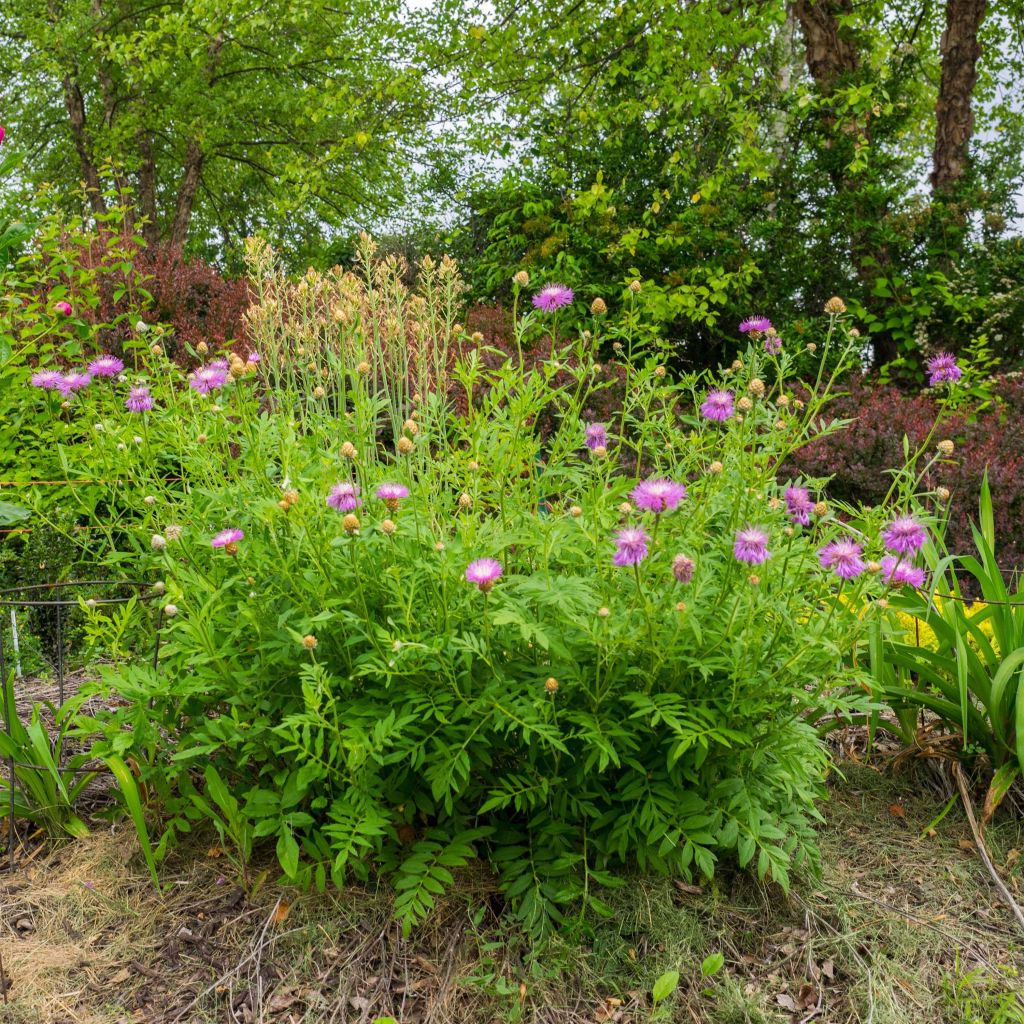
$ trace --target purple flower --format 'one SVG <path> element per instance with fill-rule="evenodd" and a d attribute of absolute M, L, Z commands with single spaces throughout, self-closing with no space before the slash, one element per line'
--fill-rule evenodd
<path fill-rule="evenodd" d="M 59 301 L 54 304 L 54 310 L 65 317 L 69 317 L 72 313 L 73 310 L 71 304 L 66 301 Z"/>
<path fill-rule="evenodd" d="M 720 421 L 726 421 L 734 415 L 734 397 L 732 391 L 712 390 L 707 395 L 700 409 L 703 416 L 709 420 Z"/>
<path fill-rule="evenodd" d="M 128 397 L 125 402 L 125 406 L 130 412 L 139 413 L 151 410 L 155 403 L 148 387 L 144 386 L 139 386 L 130 389 Z"/>
<path fill-rule="evenodd" d="M 212 538 L 211 543 L 212 547 L 229 549 L 229 553 L 233 553 L 233 549 L 236 544 L 244 538 L 244 531 L 237 528 L 229 528 L 221 531 Z"/>
<path fill-rule="evenodd" d="M 695 564 L 693 560 L 682 554 L 677 554 L 674 558 L 672 564 L 672 572 L 678 582 L 685 584 L 691 582 L 694 574 Z"/>
<path fill-rule="evenodd" d="M 617 548 L 612 560 L 615 565 L 623 567 L 638 564 L 648 556 L 649 551 L 647 546 L 650 539 L 646 532 L 639 528 L 628 527 L 619 531 L 615 538 Z"/>
<path fill-rule="evenodd" d="M 788 514 L 791 521 L 799 525 L 806 526 L 810 524 L 810 514 L 814 507 L 814 503 L 811 499 L 807 489 L 798 487 L 789 487 L 785 492 L 785 500 Z"/>
<path fill-rule="evenodd" d="M 199 395 L 208 395 L 211 391 L 221 388 L 226 384 L 228 377 L 228 369 L 226 364 L 221 365 L 221 361 L 217 360 L 193 372 L 189 378 L 189 384 Z"/>
<path fill-rule="evenodd" d="M 253 350 L 248 353 L 246 358 L 246 362 L 251 365 L 259 364 L 261 357 L 257 351 Z"/>
<path fill-rule="evenodd" d="M 357 483 L 345 482 L 340 482 L 332 488 L 326 500 L 327 505 L 340 512 L 350 512 L 359 507 L 362 503 L 359 497 L 360 489 Z"/>
<path fill-rule="evenodd" d="M 862 558 L 862 547 L 849 538 L 841 538 L 825 545 L 819 551 L 819 560 L 822 568 L 831 568 L 837 576 L 844 580 L 854 579 L 862 574 L 867 568 Z"/>
<path fill-rule="evenodd" d="M 782 349 L 782 338 L 773 330 L 769 330 L 766 334 L 763 343 L 763 347 L 765 352 L 770 355 L 778 355 Z"/>
<path fill-rule="evenodd" d="M 903 561 L 892 555 L 888 555 L 882 558 L 881 565 L 884 578 L 888 584 L 896 586 L 909 585 L 915 588 L 923 588 L 925 581 L 925 570 Z"/>
<path fill-rule="evenodd" d="M 223 357 L 218 357 L 207 364 L 208 368 L 226 372 L 229 372 L 229 363 L 227 359 Z"/>
<path fill-rule="evenodd" d="M 535 307 L 546 312 L 553 312 L 560 308 L 568 305 L 573 301 L 574 295 L 573 291 L 566 286 L 559 284 L 550 284 L 541 289 L 537 294 L 533 296 L 532 302 Z"/>
<path fill-rule="evenodd" d="M 901 555 L 912 555 L 925 544 L 927 537 L 925 527 L 910 516 L 902 516 L 893 521 L 885 530 L 881 536 L 887 549 Z"/>
<path fill-rule="evenodd" d="M 747 318 L 739 324 L 738 329 L 741 333 L 763 333 L 772 329 L 772 325 L 770 320 L 764 316 L 756 315 Z"/>
<path fill-rule="evenodd" d="M 486 558 L 473 561 L 465 569 L 465 577 L 467 581 L 476 585 L 480 591 L 485 593 L 491 589 L 496 581 L 503 575 L 503 569 L 501 563 L 494 559 Z"/>
<path fill-rule="evenodd" d="M 769 538 L 767 533 L 760 528 L 748 525 L 736 533 L 734 548 L 734 557 L 739 561 L 751 564 L 761 564 L 768 560 L 770 553 L 767 549 Z"/>
<path fill-rule="evenodd" d="M 83 389 L 88 386 L 91 380 L 91 375 L 87 372 L 83 372 L 79 371 L 59 376 L 55 386 L 58 391 L 66 397 L 75 392 Z"/>
<path fill-rule="evenodd" d="M 929 385 L 933 387 L 945 381 L 956 382 L 962 377 L 962 370 L 957 364 L 956 359 L 952 354 L 945 352 L 940 352 L 927 361 L 927 366 L 929 373 Z"/>
<path fill-rule="evenodd" d="M 409 489 L 402 484 L 385 482 L 379 485 L 376 492 L 376 497 L 384 502 L 397 501 L 409 497 Z"/>
<path fill-rule="evenodd" d="M 124 368 L 124 363 L 120 359 L 108 354 L 101 356 L 89 363 L 88 370 L 93 376 L 108 377 L 113 377 L 120 373 Z"/>
<path fill-rule="evenodd" d="M 60 372 L 52 370 L 44 370 L 33 374 L 31 378 L 31 386 L 45 390 L 57 390 L 62 377 Z"/>
<path fill-rule="evenodd" d="M 657 513 L 674 510 L 687 495 L 687 489 L 683 484 L 667 479 L 651 479 L 641 482 L 632 490 L 631 497 L 638 508 Z"/>
<path fill-rule="evenodd" d="M 586 425 L 585 432 L 585 443 L 588 448 L 592 450 L 596 450 L 602 447 L 607 448 L 608 441 L 606 427 L 600 423 L 591 423 Z"/>

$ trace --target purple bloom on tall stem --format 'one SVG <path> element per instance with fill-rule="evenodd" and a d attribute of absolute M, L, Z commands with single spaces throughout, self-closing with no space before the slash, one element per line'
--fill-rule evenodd
<path fill-rule="evenodd" d="M 56 383 L 56 388 L 60 393 L 66 397 L 75 392 L 83 389 L 88 386 L 91 380 L 91 375 L 87 372 L 78 371 L 67 374 L 60 375 Z"/>
<path fill-rule="evenodd" d="M 619 531 L 615 538 L 617 548 L 612 560 L 615 565 L 622 567 L 637 565 L 647 557 L 649 552 L 648 545 L 650 538 L 644 530 L 639 528 L 629 527 Z"/>
<path fill-rule="evenodd" d="M 107 377 L 112 377 L 118 375 L 124 368 L 124 362 L 117 357 L 106 354 L 95 359 L 88 364 L 88 372 L 94 376 Z"/>
<path fill-rule="evenodd" d="M 327 505 L 340 512 L 350 512 L 359 507 L 362 503 L 359 497 L 360 488 L 357 484 L 350 482 L 340 482 L 332 488 L 326 500 Z"/>
<path fill-rule="evenodd" d="M 589 449 L 594 450 L 602 447 L 607 448 L 608 440 L 606 428 L 602 423 L 591 423 L 586 425 L 585 430 L 585 444 Z"/>
<path fill-rule="evenodd" d="M 657 513 L 674 510 L 687 495 L 687 489 L 683 484 L 667 479 L 651 479 L 640 482 L 632 491 L 631 498 L 638 508 Z"/>
<path fill-rule="evenodd" d="M 772 329 L 772 325 L 770 320 L 764 316 L 756 315 L 747 318 L 739 324 L 738 329 L 741 333 L 763 333 Z"/>
<path fill-rule="evenodd" d="M 465 571 L 465 577 L 467 581 L 477 586 L 480 591 L 485 593 L 491 589 L 496 581 L 503 575 L 503 569 L 501 563 L 494 559 L 486 558 L 475 560 L 468 565 Z"/>
<path fill-rule="evenodd" d="M 837 576 L 844 580 L 852 580 L 861 575 L 867 569 L 862 557 L 862 547 L 849 538 L 841 538 L 825 545 L 819 551 L 819 560 L 822 568 L 831 568 Z"/>
<path fill-rule="evenodd" d="M 927 361 L 927 366 L 929 373 L 929 385 L 934 387 L 943 382 L 957 382 L 962 376 L 962 370 L 958 365 L 956 359 L 952 354 L 945 352 L 940 352 Z"/>
<path fill-rule="evenodd" d="M 888 584 L 896 586 L 909 585 L 915 588 L 920 588 L 924 586 L 926 576 L 924 568 L 914 566 L 907 562 L 903 561 L 892 555 L 886 555 L 881 562 L 881 566 L 884 579 Z"/>
<path fill-rule="evenodd" d="M 768 560 L 770 553 L 767 547 L 770 538 L 765 531 L 758 527 L 748 525 L 736 533 L 733 552 L 735 558 L 739 561 L 751 564 L 761 564 Z"/>
<path fill-rule="evenodd" d="M 226 365 L 219 365 L 220 361 L 216 361 L 194 371 L 189 378 L 189 384 L 199 395 L 208 395 L 211 391 L 221 388 L 226 384 L 228 377 L 228 369 Z"/>
<path fill-rule="evenodd" d="M 700 408 L 702 415 L 709 420 L 720 421 L 726 421 L 734 415 L 734 397 L 732 391 L 722 390 L 712 390 L 707 395 Z"/>
<path fill-rule="evenodd" d="M 409 491 L 407 487 L 398 483 L 385 482 L 379 485 L 376 491 L 376 496 L 379 500 L 383 501 L 388 509 L 393 512 L 398 510 L 399 502 L 409 496 Z"/>
<path fill-rule="evenodd" d="M 45 390 L 57 390 L 59 383 L 62 378 L 62 374 L 54 370 L 44 370 L 33 374 L 31 378 L 31 386 Z"/>
<path fill-rule="evenodd" d="M 562 284 L 549 284 L 543 288 L 533 297 L 532 302 L 535 307 L 546 312 L 553 312 L 560 308 L 568 305 L 573 301 L 574 295 L 573 290 Z"/>
<path fill-rule="evenodd" d="M 902 516 L 893 521 L 885 530 L 881 536 L 887 549 L 901 555 L 912 555 L 925 544 L 927 537 L 925 527 L 910 516 Z"/>
<path fill-rule="evenodd" d="M 144 386 L 138 386 L 130 389 L 128 397 L 125 402 L 126 408 L 130 411 L 136 413 L 146 412 L 152 409 L 154 405 L 154 400 L 148 387 Z"/>
<path fill-rule="evenodd" d="M 799 525 L 806 526 L 810 524 L 810 514 L 814 507 L 814 503 L 811 499 L 807 489 L 798 487 L 789 487 L 785 492 L 785 500 L 788 514 L 791 521 Z"/>
<path fill-rule="evenodd" d="M 778 355 L 782 349 L 782 338 L 773 330 L 769 330 L 765 335 L 763 346 L 765 352 L 770 355 Z"/>
<path fill-rule="evenodd" d="M 215 548 L 223 548 L 228 549 L 233 545 L 235 545 L 244 538 L 244 531 L 238 528 L 228 528 L 217 533 L 211 540 L 211 546 Z"/>

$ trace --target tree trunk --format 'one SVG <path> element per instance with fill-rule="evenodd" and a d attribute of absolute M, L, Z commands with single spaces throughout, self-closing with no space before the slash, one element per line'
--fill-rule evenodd
<path fill-rule="evenodd" d="M 87 128 L 87 121 L 84 98 L 78 84 L 70 75 L 66 75 L 63 80 L 64 97 L 75 147 L 79 158 L 91 208 L 96 216 L 106 215 L 107 209 L 98 169 L 93 158 Z"/>
<path fill-rule="evenodd" d="M 950 193 L 965 175 L 968 169 L 969 147 L 974 127 L 972 96 L 977 79 L 977 67 L 981 52 L 979 29 L 986 12 L 986 0 L 946 0 L 946 26 L 941 41 L 941 74 L 936 109 L 936 129 L 931 180 L 933 194 L 937 197 Z"/>
<path fill-rule="evenodd" d="M 170 242 L 171 246 L 178 249 L 183 249 L 186 241 L 193 208 L 201 177 L 204 155 L 198 142 L 193 139 L 188 144 L 183 174 L 177 197 Z"/>
<path fill-rule="evenodd" d="M 858 69 L 860 61 L 856 47 L 840 33 L 839 17 L 852 13 L 852 1 L 847 0 L 795 0 L 792 9 L 801 26 L 805 38 L 807 67 L 819 90 L 825 96 L 831 95 L 839 78 Z"/>

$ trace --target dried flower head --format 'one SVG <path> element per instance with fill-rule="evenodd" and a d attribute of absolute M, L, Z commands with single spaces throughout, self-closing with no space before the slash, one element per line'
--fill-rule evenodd
<path fill-rule="evenodd" d="M 837 296 L 832 296 L 824 303 L 824 310 L 826 314 L 833 315 L 840 315 L 846 312 L 847 308 L 842 299 Z"/>
<path fill-rule="evenodd" d="M 165 549 L 167 545 L 167 541 L 163 535 L 156 534 L 151 537 L 151 546 L 153 550 L 161 551 Z"/>
<path fill-rule="evenodd" d="M 169 541 L 175 541 L 179 540 L 183 532 L 183 528 L 177 524 L 170 524 L 165 529 L 164 534 Z"/>

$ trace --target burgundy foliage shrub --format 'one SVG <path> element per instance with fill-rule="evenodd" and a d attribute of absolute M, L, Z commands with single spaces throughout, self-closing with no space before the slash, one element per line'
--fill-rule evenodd
<path fill-rule="evenodd" d="M 946 486 L 952 492 L 945 540 L 951 553 L 973 553 L 971 522 L 977 520 L 980 485 L 987 469 L 992 494 L 998 561 L 1008 576 L 1024 568 L 1024 389 L 1024 379 L 1013 374 L 996 379 L 994 402 L 945 418 L 932 441 L 948 438 L 957 445 L 952 458 L 934 465 L 924 487 Z M 908 435 L 912 449 L 927 438 L 939 406 L 929 394 L 908 394 L 896 388 L 876 386 L 867 379 L 850 381 L 848 394 L 836 399 L 829 408 L 836 418 L 854 420 L 845 430 L 817 441 L 795 454 L 784 469 L 787 474 L 832 477 L 827 491 L 835 498 L 855 504 L 875 504 L 883 498 L 893 481 L 887 470 L 903 462 L 903 436 Z"/>

